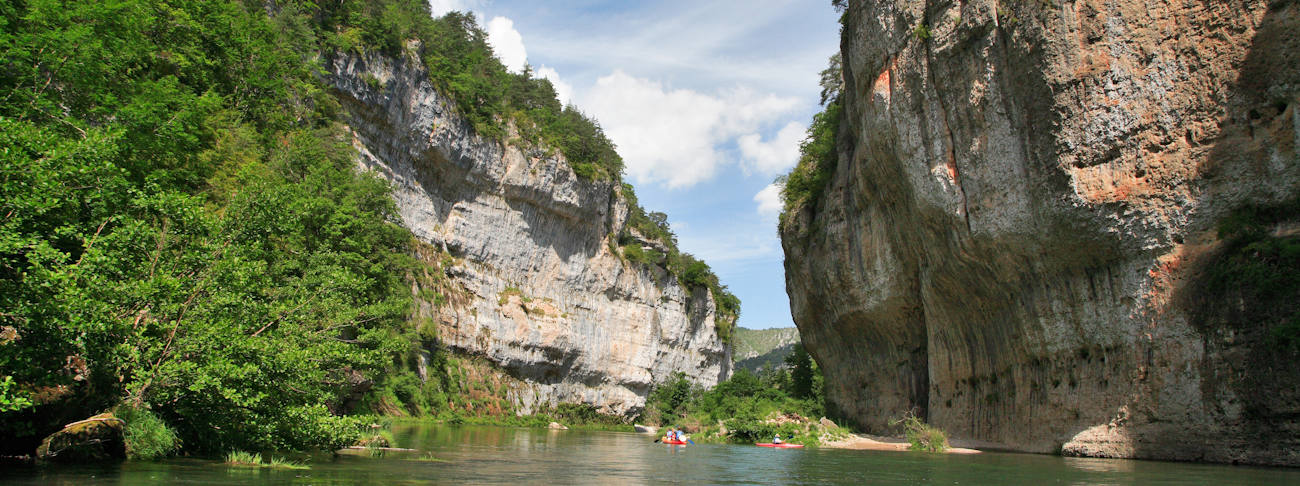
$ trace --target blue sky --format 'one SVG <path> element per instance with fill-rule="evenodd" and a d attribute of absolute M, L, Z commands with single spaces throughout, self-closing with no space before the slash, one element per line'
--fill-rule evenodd
<path fill-rule="evenodd" d="M 516 71 L 526 62 L 556 85 L 562 101 L 570 102 L 599 121 L 626 161 L 625 178 L 635 186 L 643 207 L 668 214 L 681 248 L 706 260 L 742 302 L 741 326 L 755 328 L 793 326 L 784 282 L 781 247 L 775 230 L 779 201 L 772 179 L 790 169 L 797 159 L 797 146 L 818 106 L 818 73 L 838 47 L 838 17 L 828 0 L 669 1 L 651 2 L 577 0 L 568 1 L 430 0 L 435 15 L 453 10 L 475 11 L 499 58 Z"/>

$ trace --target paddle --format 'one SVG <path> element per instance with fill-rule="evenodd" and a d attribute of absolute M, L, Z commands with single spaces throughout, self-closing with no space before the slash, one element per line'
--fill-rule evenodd
<path fill-rule="evenodd" d="M 686 438 L 687 442 L 693 445 L 695 445 L 695 444 L 692 439 Z"/>

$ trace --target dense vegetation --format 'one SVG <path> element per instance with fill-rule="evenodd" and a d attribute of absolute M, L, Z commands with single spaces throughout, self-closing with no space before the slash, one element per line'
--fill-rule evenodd
<path fill-rule="evenodd" d="M 837 435 L 845 432 L 837 428 L 827 429 L 815 421 L 825 413 L 822 375 L 816 364 L 799 344 L 786 361 L 788 367 L 769 369 L 758 375 L 744 369 L 736 371 L 731 378 L 706 391 L 693 385 L 680 373 L 653 388 L 639 421 L 650 424 L 674 426 L 696 435 L 697 440 L 717 439 L 740 443 L 767 442 L 778 434 L 794 443 L 817 444 L 826 434 Z"/>
<path fill-rule="evenodd" d="M 482 134 L 505 139 L 513 122 L 519 138 L 507 141 L 557 148 L 583 178 L 618 180 L 623 164 L 597 125 L 571 107 L 560 107 L 548 81 L 506 72 L 493 56 L 473 18 L 459 13 L 432 20 L 423 0 L 311 2 L 295 1 L 126 0 L 110 2 L 27 0 L 0 5 L 0 436 L 0 454 L 29 454 L 41 437 L 69 422 L 109 409 L 134 420 L 127 437 L 136 457 L 164 455 L 176 450 L 214 454 L 237 450 L 331 449 L 357 439 L 357 420 L 339 415 L 354 406 L 368 412 L 466 413 L 475 406 L 472 387 L 450 376 L 456 364 L 439 355 L 428 386 L 411 373 L 413 355 L 437 333 L 411 321 L 411 282 L 423 267 L 410 233 L 398 226 L 388 186 L 374 176 L 356 173 L 348 140 L 338 121 L 339 106 L 321 82 L 321 60 L 343 50 L 391 53 L 414 45 L 437 86 L 456 99 L 459 107 Z M 718 289 L 715 277 L 685 274 L 704 284 Z M 374 389 L 356 405 L 355 395 L 371 384 Z"/>
<path fill-rule="evenodd" d="M 821 100 L 824 110 L 816 114 L 807 130 L 807 135 L 800 145 L 800 157 L 796 165 L 789 173 L 778 178 L 776 182 L 782 186 L 783 210 L 779 222 L 784 227 L 789 216 L 805 208 L 814 210 L 824 190 L 834 173 L 838 160 L 837 141 L 842 113 L 840 94 L 842 87 L 841 56 L 837 53 L 830 58 L 828 68 L 821 72 Z"/>
<path fill-rule="evenodd" d="M 800 337 L 796 328 L 779 328 L 755 330 L 756 329 L 737 328 L 734 335 L 733 346 L 733 363 L 736 368 L 744 368 L 756 373 L 768 368 L 782 366 L 789 355 L 794 352 L 794 346 L 800 342 Z"/>
<path fill-rule="evenodd" d="M 286 11 L 269 18 L 261 4 L 198 1 L 34 2 L 9 3 L 0 13 L 0 148 L 0 326 L 6 334 L 0 368 L 18 384 L 5 392 L 27 403 L 0 419 L 6 449 L 21 453 L 53 428 L 122 402 L 168 424 L 186 450 L 334 448 L 350 441 L 351 421 L 331 414 L 326 405 L 337 402 L 350 373 L 377 376 L 409 342 L 402 329 L 411 298 L 402 278 L 410 270 L 409 233 L 398 226 L 386 183 L 354 172 L 350 147 L 334 119 L 335 103 L 323 94 L 309 59 L 315 49 L 309 15 Z"/>
<path fill-rule="evenodd" d="M 484 32 L 469 13 L 452 12 L 441 18 L 431 18 L 424 2 L 405 0 L 361 1 L 343 1 L 338 7 L 322 9 L 319 28 L 327 44 L 337 50 L 361 53 L 375 49 L 392 56 L 402 55 L 409 39 L 420 39 L 414 47 L 436 86 L 448 93 L 479 134 L 505 141 L 512 122 L 517 130 L 515 141 L 534 147 L 559 149 L 579 176 L 587 179 L 620 180 L 624 162 L 598 124 L 572 106 L 562 106 L 550 81 L 534 77 L 530 67 L 522 73 L 510 73 L 493 54 Z"/>

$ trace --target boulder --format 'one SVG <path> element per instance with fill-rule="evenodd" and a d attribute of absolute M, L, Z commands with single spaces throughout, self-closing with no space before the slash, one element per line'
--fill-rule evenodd
<path fill-rule="evenodd" d="M 635 432 L 640 433 L 654 434 L 658 432 L 658 427 L 636 424 L 634 424 L 634 428 Z"/>
<path fill-rule="evenodd" d="M 66 425 L 63 429 L 45 438 L 37 450 L 37 460 L 66 463 L 89 462 L 125 459 L 126 455 L 123 433 L 125 422 L 111 413 L 104 413 Z"/>
<path fill-rule="evenodd" d="M 556 422 L 551 422 L 547 425 L 549 429 L 558 430 L 568 430 L 568 427 L 565 426 Z"/>

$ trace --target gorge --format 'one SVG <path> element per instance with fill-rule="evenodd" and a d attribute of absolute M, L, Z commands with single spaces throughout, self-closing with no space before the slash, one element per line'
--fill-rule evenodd
<path fill-rule="evenodd" d="M 1041 473 L 1101 482 L 1182 474 L 1200 465 L 1133 467 L 1049 455 L 1300 467 L 1300 9 L 1296 0 L 832 0 L 815 16 L 802 4 L 708 2 L 517 2 L 487 14 L 490 3 L 401 0 L 124 0 L 112 2 L 21 0 L 0 8 L 0 438 L 0 462 L 32 463 L 177 458 L 158 468 L 185 477 L 201 462 L 227 455 L 227 467 L 264 466 L 254 453 L 317 454 L 323 470 L 364 483 L 392 469 L 418 479 L 440 470 L 472 475 L 481 461 L 495 461 L 494 481 L 521 477 L 517 468 L 671 481 L 681 463 L 700 481 L 783 479 L 784 468 L 825 481 L 898 462 L 865 452 L 960 448 L 1030 452 Z M 1042 477 L 1001 470 L 1026 458 L 965 450 L 971 457 L 911 455 L 905 482 L 943 466 L 944 476 L 964 480 L 971 468 L 1033 484 Z M 630 433 L 636 424 L 686 431 L 705 447 L 678 449 Z M 821 75 L 821 114 L 807 60 L 829 48 L 840 15 L 838 52 Z M 815 451 L 885 439 L 905 435 L 879 451 Z M 149 477 L 156 463 L 136 460 L 124 477 Z M 776 436 L 807 451 L 756 449 Z M 1296 473 L 1258 468 L 1250 478 L 1283 478 Z M 53 476 L 34 466 L 24 476 L 34 483 Z M 1215 478 L 1246 469 L 1217 466 Z M 190 477 L 225 477 L 226 468 Z"/>

